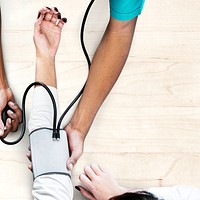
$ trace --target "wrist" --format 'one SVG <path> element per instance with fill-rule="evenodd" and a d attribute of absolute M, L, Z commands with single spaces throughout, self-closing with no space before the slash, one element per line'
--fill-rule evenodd
<path fill-rule="evenodd" d="M 85 138 L 90 128 L 93 121 L 93 118 L 83 111 L 79 110 L 79 107 L 77 107 L 69 123 L 68 124 L 72 129 L 78 131 L 80 135 L 84 138 Z"/>
<path fill-rule="evenodd" d="M 9 87 L 6 77 L 4 70 L 2 72 L 1 70 L 0 77 L 0 89 L 5 89 L 9 88 Z"/>
<path fill-rule="evenodd" d="M 9 87 L 9 86 L 6 79 L 4 79 L 2 80 L 1 78 L 0 83 L 0 89 L 8 89 Z"/>
<path fill-rule="evenodd" d="M 1 50 L 1 42 L 0 45 L 0 89 L 5 89 L 9 88 L 9 86 L 7 80 L 5 71 L 4 67 L 3 56 Z"/>
<path fill-rule="evenodd" d="M 52 53 L 52 50 L 48 48 L 49 49 L 44 50 L 39 48 L 38 49 L 36 45 L 36 57 L 42 59 L 46 59 L 55 60 L 56 52 L 57 51 L 53 51 Z"/>
<path fill-rule="evenodd" d="M 39 55 L 41 56 L 36 56 L 36 63 L 38 64 L 42 64 L 43 66 L 46 65 L 54 66 L 55 64 L 55 57 L 50 56 L 46 55 Z"/>
<path fill-rule="evenodd" d="M 45 84 L 49 86 L 56 87 L 57 87 L 56 78 L 55 60 L 54 58 L 46 56 L 41 56 L 43 57 L 36 57 L 36 73 L 35 80 L 39 82 L 43 82 Z"/>

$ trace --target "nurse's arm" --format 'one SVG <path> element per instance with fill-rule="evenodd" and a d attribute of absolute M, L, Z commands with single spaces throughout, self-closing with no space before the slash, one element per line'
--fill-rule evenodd
<path fill-rule="evenodd" d="M 92 61 L 91 67 L 85 89 L 78 105 L 69 123 L 65 128 L 65 129 L 68 134 L 70 146 L 72 154 L 68 164 L 69 164 L 71 160 L 74 165 L 82 153 L 84 140 L 93 121 L 98 110 L 109 93 L 113 86 L 117 80 L 124 66 L 128 56 L 130 49 L 135 28 L 136 24 L 137 18 L 135 18 L 129 21 L 119 21 L 111 18 L 108 25 L 103 37 L 96 51 Z M 77 139 L 79 144 L 75 144 Z M 76 146 L 79 145 L 79 147 Z"/>

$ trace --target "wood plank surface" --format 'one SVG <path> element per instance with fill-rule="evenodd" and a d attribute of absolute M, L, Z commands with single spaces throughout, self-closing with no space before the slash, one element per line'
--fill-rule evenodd
<path fill-rule="evenodd" d="M 73 185 L 79 184 L 78 175 L 83 172 L 84 165 L 92 163 L 99 163 L 105 165 L 122 185 L 129 187 L 144 187 L 173 185 L 178 184 L 191 185 L 200 187 L 200 83 L 200 14 L 199 10 L 200 0 L 191 0 L 189 4 L 187 0 L 167 1 L 152 0 L 146 2 L 142 15 L 138 19 L 137 27 L 129 58 L 121 75 L 113 89 L 101 108 L 86 139 L 84 153 L 73 171 Z M 34 67 L 35 53 L 33 41 L 33 26 L 39 9 L 44 6 L 57 6 L 62 14 L 68 18 L 68 22 L 64 28 L 57 58 L 57 71 L 59 94 L 59 100 L 62 111 L 70 102 L 85 82 L 88 73 L 86 61 L 82 52 L 79 38 L 80 24 L 86 7 L 90 1 L 44 0 L 37 1 L 29 0 L 0 0 L 3 20 L 2 34 L 4 55 L 6 70 L 9 82 L 15 94 L 18 103 L 20 104 L 23 92 L 27 85 L 34 80 Z M 0 200 L 31 200 L 32 174 L 27 170 L 28 161 L 26 157 L 28 142 L 27 135 L 20 144 L 11 147 L 0 143 Z M 86 45 L 90 55 L 92 57 L 105 29 L 109 16 L 108 0 L 100 0 L 95 3 L 88 20 L 85 35 Z M 74 200 L 85 199 L 74 190 Z M 27 103 L 28 114 L 31 101 L 30 96 Z M 67 122 L 73 112 L 73 108 L 65 120 Z"/>

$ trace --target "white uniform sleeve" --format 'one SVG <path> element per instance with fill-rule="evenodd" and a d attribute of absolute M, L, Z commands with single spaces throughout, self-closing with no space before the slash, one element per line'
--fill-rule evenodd
<path fill-rule="evenodd" d="M 72 200 L 73 198 L 73 189 L 71 180 L 68 176 L 55 174 L 51 174 L 53 175 L 44 175 L 36 178 L 34 182 L 32 194 L 34 198 L 34 200 Z"/>
<path fill-rule="evenodd" d="M 48 93 L 42 86 L 39 86 L 34 89 L 33 99 L 32 102 L 32 106 L 30 115 L 29 124 L 29 132 L 31 133 L 33 130 L 44 127 L 52 128 L 53 122 L 53 107 L 51 99 Z M 58 105 L 57 103 L 58 99 L 57 94 L 57 89 L 49 86 L 49 88 L 53 95 L 55 99 L 56 103 L 56 105 Z M 57 112 L 59 118 L 60 114 L 58 109 L 57 107 L 58 113 Z"/>
<path fill-rule="evenodd" d="M 175 186 L 171 187 L 152 187 L 147 191 L 153 194 L 160 199 L 167 200 L 200 200 L 200 188 L 197 188 L 189 186 Z"/>
<path fill-rule="evenodd" d="M 34 200 L 72 200 L 73 198 L 73 188 L 71 180 L 68 176 L 59 174 L 53 174 L 49 175 L 43 175 L 38 177 L 34 180 L 32 193 Z M 42 87 L 40 86 L 35 88 L 33 96 L 32 108 L 31 110 L 29 122 L 29 131 L 31 132 L 34 130 L 38 128 L 47 127 L 52 128 L 53 120 L 53 109 L 52 102 L 47 91 Z M 57 89 L 52 87 L 49 87 L 55 99 L 57 105 Z M 59 118 L 59 114 L 58 112 L 58 116 Z"/>

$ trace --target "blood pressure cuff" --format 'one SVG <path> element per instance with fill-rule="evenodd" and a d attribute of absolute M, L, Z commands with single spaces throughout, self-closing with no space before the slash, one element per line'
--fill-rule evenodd
<path fill-rule="evenodd" d="M 32 163 L 33 173 L 34 179 L 38 177 L 39 176 L 51 174 L 61 174 L 69 176 L 71 179 L 71 174 L 69 170 L 67 170 L 66 165 L 67 160 L 69 157 L 69 153 L 68 142 L 67 138 L 66 133 L 64 130 L 60 130 L 60 139 L 58 140 L 53 140 L 52 137 L 53 129 L 43 128 L 42 128 L 32 131 L 29 136 L 30 142 L 31 153 Z"/>
<path fill-rule="evenodd" d="M 110 0 L 110 13 L 112 18 L 122 21 L 130 20 L 141 14 L 142 10 L 143 10 L 144 2 L 146 0 Z"/>

